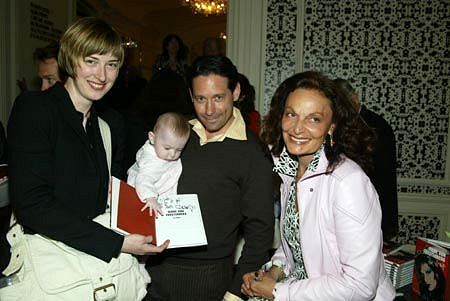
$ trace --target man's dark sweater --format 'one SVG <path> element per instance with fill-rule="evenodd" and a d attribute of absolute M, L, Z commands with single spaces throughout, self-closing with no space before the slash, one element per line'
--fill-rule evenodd
<path fill-rule="evenodd" d="M 226 138 L 223 142 L 211 142 L 201 146 L 198 135 L 193 131 L 181 157 L 183 170 L 178 183 L 178 194 L 191 193 L 198 194 L 200 204 L 208 242 L 207 247 L 199 250 L 185 249 L 176 250 L 177 261 L 186 258 L 201 262 L 233 256 L 239 231 L 241 228 L 246 242 L 234 277 L 229 287 L 230 292 L 239 296 L 243 273 L 256 270 L 269 259 L 269 251 L 272 247 L 274 218 L 273 205 L 272 163 L 269 157 L 265 153 L 265 147 L 261 144 L 256 136 L 247 129 L 247 140 L 243 141 Z"/>

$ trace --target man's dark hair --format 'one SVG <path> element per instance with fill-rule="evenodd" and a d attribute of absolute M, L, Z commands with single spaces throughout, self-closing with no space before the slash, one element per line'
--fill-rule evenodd
<path fill-rule="evenodd" d="M 56 61 L 57 59 L 59 48 L 59 44 L 55 41 L 53 41 L 44 47 L 40 48 L 36 48 L 33 54 L 33 59 L 36 61 L 45 61 L 43 60 L 54 58 Z"/>
<path fill-rule="evenodd" d="M 36 62 L 42 62 L 48 59 L 54 59 L 58 62 L 59 43 L 56 41 L 52 41 L 44 47 L 40 48 L 36 48 L 33 54 L 33 60 Z M 58 63 L 58 74 L 61 81 L 64 82 L 67 77 L 67 74 L 61 69 L 60 68 Z"/>
<path fill-rule="evenodd" d="M 195 77 L 199 76 L 218 75 L 224 77 L 228 79 L 228 87 L 232 92 L 235 89 L 238 81 L 238 74 L 237 70 L 235 66 L 228 57 L 224 56 L 200 56 L 194 62 L 189 73 L 190 85 L 192 89 L 192 81 Z"/>

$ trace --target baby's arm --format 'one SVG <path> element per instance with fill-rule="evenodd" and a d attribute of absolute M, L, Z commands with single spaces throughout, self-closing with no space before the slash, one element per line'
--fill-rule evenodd
<path fill-rule="evenodd" d="M 153 215 L 153 210 L 156 217 L 158 212 L 163 215 L 160 204 L 157 201 L 158 190 L 155 184 L 162 176 L 165 171 L 165 166 L 166 162 L 157 158 L 155 154 L 151 150 L 149 145 L 144 145 L 138 152 L 136 156 L 136 163 L 129 169 L 128 183 L 135 188 L 140 200 L 145 204 L 141 211 L 143 211 L 148 207 L 151 215 Z"/>
<path fill-rule="evenodd" d="M 143 200 L 145 203 L 144 207 L 140 210 L 143 211 L 147 208 L 149 208 L 149 212 L 150 216 L 152 216 L 154 212 L 156 218 L 158 216 L 158 212 L 160 215 L 164 215 L 161 206 L 157 200 L 157 198 L 151 197 L 152 198 L 147 198 Z"/>

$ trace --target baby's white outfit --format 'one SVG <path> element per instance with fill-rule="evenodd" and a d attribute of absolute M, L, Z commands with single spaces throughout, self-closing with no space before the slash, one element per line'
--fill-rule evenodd
<path fill-rule="evenodd" d="M 155 151 L 154 147 L 148 140 L 138 151 L 136 155 L 136 161 L 128 170 L 128 174 L 127 183 L 135 188 L 138 195 L 141 201 L 152 197 L 157 198 L 158 196 L 171 195 L 177 194 L 177 183 L 182 171 L 182 166 L 180 158 L 174 161 L 168 161 L 158 158 Z"/>

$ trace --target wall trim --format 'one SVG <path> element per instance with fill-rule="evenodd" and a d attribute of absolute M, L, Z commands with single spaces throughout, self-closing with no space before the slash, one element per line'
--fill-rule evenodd
<path fill-rule="evenodd" d="M 304 66 L 303 60 L 304 54 L 303 48 L 304 44 L 304 15 L 305 17 L 304 9 L 305 5 L 304 4 L 305 0 L 297 0 L 297 21 L 296 44 L 296 66 L 295 70 L 297 73 L 300 72 L 304 71 L 303 65 Z"/>
<path fill-rule="evenodd" d="M 401 215 L 434 216 L 438 217 L 440 219 L 441 223 L 439 231 L 439 240 L 449 241 L 450 240 L 446 237 L 445 230 L 450 230 L 450 204 L 448 200 L 448 196 L 423 195 L 415 194 L 403 193 L 399 193 L 398 195 L 399 205 L 398 203 L 399 211 L 400 216 Z"/>

